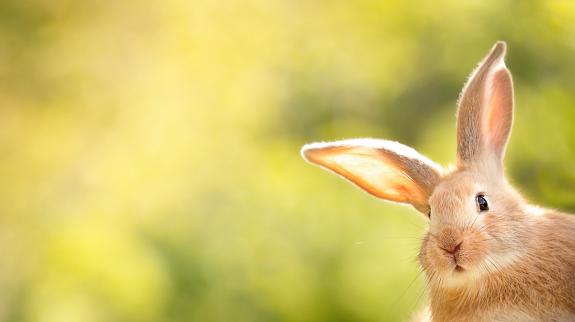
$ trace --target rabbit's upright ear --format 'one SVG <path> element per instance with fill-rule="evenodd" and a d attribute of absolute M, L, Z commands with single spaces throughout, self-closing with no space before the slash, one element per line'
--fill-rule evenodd
<path fill-rule="evenodd" d="M 373 195 L 380 198 L 392 201 L 411 204 L 422 213 L 428 214 L 429 210 L 428 199 L 441 176 L 441 168 L 437 165 L 411 148 L 396 142 L 372 139 L 354 139 L 328 143 L 317 143 L 305 145 L 302 149 L 302 155 L 306 160 L 336 173 Z"/>
<path fill-rule="evenodd" d="M 457 116 L 457 153 L 460 164 L 465 165 L 486 161 L 490 164 L 496 164 L 500 170 L 502 161 L 512 125 L 514 100 L 513 95 L 513 87 L 511 75 L 504 63 L 504 59 L 506 51 L 506 43 L 499 41 L 494 46 L 491 51 L 471 75 L 460 97 Z"/>

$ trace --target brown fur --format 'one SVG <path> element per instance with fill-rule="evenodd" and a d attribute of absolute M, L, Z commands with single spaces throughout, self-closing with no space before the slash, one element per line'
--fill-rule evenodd
<path fill-rule="evenodd" d="M 551 212 L 538 219 L 523 223 L 531 228 L 532 233 L 523 235 L 527 255 L 522 257 L 520 263 L 500 269 L 495 263 L 491 269 L 492 273 L 482 279 L 459 288 L 443 288 L 437 280 L 431 281 L 431 309 L 434 321 L 490 321 L 504 318 L 510 311 L 535 321 L 572 321 L 575 317 L 575 261 L 573 253 L 575 242 L 573 237 L 574 217 Z"/>
<path fill-rule="evenodd" d="M 506 49 L 505 43 L 498 42 L 476 70 L 472 74 L 461 95 L 457 117 L 458 163 L 452 170 L 446 171 L 413 150 L 398 143 L 382 140 L 365 139 L 306 145 L 301 152 L 307 160 L 337 173 L 373 195 L 388 200 L 410 204 L 423 213 L 430 215 L 429 229 L 422 243 L 419 259 L 426 277 L 431 304 L 415 318 L 420 321 L 575 321 L 575 217 L 530 206 L 504 179 L 502 162 L 513 121 L 513 88 L 511 76 L 503 61 Z M 475 200 L 481 194 L 488 202 L 490 208 L 481 212 Z"/>
<path fill-rule="evenodd" d="M 427 277 L 431 300 L 431 310 L 434 321 L 570 321 L 575 319 L 575 217 L 558 213 L 531 208 L 525 205 L 519 196 L 504 183 L 482 182 L 481 177 L 457 170 L 442 181 L 430 199 L 431 206 L 441 223 L 430 227 L 422 245 L 419 258 Z M 464 220 L 463 224 L 457 220 L 465 214 L 455 215 L 464 207 L 460 202 L 473 196 L 473 186 L 479 181 L 483 187 L 493 184 L 489 190 L 497 199 L 490 199 L 493 209 L 482 217 L 483 224 L 479 226 Z M 446 285 L 447 281 L 460 272 L 453 272 L 453 263 L 441 250 L 457 242 L 464 239 L 460 252 L 459 264 L 483 271 L 482 275 L 465 277 L 460 285 Z M 487 256 L 494 253 L 511 254 L 518 257 L 511 263 L 500 263 L 494 259 L 486 260 Z M 514 312 L 515 317 L 507 312 Z"/>

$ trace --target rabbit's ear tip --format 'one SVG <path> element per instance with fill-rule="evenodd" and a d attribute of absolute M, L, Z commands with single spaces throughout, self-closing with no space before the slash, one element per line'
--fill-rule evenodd
<path fill-rule="evenodd" d="M 501 48 L 505 49 L 507 45 L 505 41 L 501 40 L 498 40 L 497 42 L 496 40 L 495 47 L 503 47 Z"/>
<path fill-rule="evenodd" d="M 498 40 L 493 47 L 492 52 L 497 53 L 497 56 L 501 56 L 505 55 L 507 46 L 506 42 L 501 40 Z"/>
<path fill-rule="evenodd" d="M 300 154 L 302 158 L 307 160 L 307 156 L 308 150 L 305 145 L 300 149 Z"/>
<path fill-rule="evenodd" d="M 303 159 L 309 162 L 312 156 L 313 151 L 316 149 L 314 149 L 314 145 L 313 143 L 311 144 L 305 144 L 300 150 L 300 154 Z"/>
<path fill-rule="evenodd" d="M 321 162 L 322 157 L 326 155 L 330 151 L 338 145 L 336 142 L 329 143 L 325 142 L 316 142 L 314 143 L 305 144 L 300 150 L 300 154 L 302 158 L 308 162 L 317 164 Z"/>
<path fill-rule="evenodd" d="M 507 44 L 503 41 L 497 41 L 493 46 L 483 62 L 483 64 L 491 65 L 495 63 L 497 61 L 502 62 L 504 59 L 506 54 L 506 50 Z"/>

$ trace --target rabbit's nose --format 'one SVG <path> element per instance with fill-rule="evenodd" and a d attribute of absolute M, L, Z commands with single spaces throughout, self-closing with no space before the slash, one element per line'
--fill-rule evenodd
<path fill-rule="evenodd" d="M 453 227 L 446 227 L 440 232 L 439 237 L 438 247 L 447 254 L 452 256 L 456 259 L 460 251 L 462 245 L 463 239 L 459 230 Z"/>
<path fill-rule="evenodd" d="M 444 247 L 440 246 L 441 249 L 447 253 L 455 256 L 458 254 L 461 247 L 461 244 L 464 242 L 462 241 L 461 241 L 456 244 L 450 247 Z"/>

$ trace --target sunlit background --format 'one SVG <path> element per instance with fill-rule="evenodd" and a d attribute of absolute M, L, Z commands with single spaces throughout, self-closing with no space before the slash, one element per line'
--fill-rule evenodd
<path fill-rule="evenodd" d="M 514 76 L 516 91 L 516 121 L 506 163 L 511 179 L 532 202 L 575 212 L 575 3 L 569 1 L 280 1 L 191 1 L 1 0 L 0 13 L 0 320 L 49 322 L 146 321 L 404 321 L 427 301 L 415 258 L 426 223 L 415 210 L 374 199 L 340 179 L 303 162 L 298 149 L 306 142 L 356 137 L 380 137 L 404 142 L 446 166 L 455 158 L 454 112 L 459 91 L 468 75 L 497 39 L 508 41 L 507 64 Z"/>

